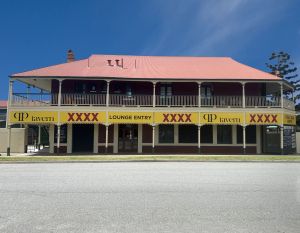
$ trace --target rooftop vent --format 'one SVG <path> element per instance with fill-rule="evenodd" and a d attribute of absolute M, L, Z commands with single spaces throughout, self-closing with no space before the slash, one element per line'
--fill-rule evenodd
<path fill-rule="evenodd" d="M 73 52 L 70 48 L 67 53 L 67 62 L 71 62 L 75 61 L 75 57 Z"/>

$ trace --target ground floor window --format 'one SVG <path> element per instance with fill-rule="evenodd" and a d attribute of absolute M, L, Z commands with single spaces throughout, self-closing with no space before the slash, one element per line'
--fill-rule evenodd
<path fill-rule="evenodd" d="M 256 142 L 256 127 L 255 125 L 251 125 L 246 127 L 246 143 L 251 144 L 255 144 Z M 238 144 L 242 144 L 243 142 L 243 127 L 239 125 L 237 125 L 237 142 Z"/>
<path fill-rule="evenodd" d="M 213 143 L 213 126 L 211 125 L 204 125 L 202 126 L 201 127 L 201 139 L 200 137 L 201 143 Z"/>
<path fill-rule="evenodd" d="M 159 125 L 159 143 L 174 143 L 174 125 Z"/>
<path fill-rule="evenodd" d="M 198 126 L 194 125 L 180 125 L 178 126 L 179 136 L 179 143 L 197 143 L 198 139 Z"/>
<path fill-rule="evenodd" d="M 217 143 L 220 144 L 232 144 L 232 126 L 230 125 L 218 125 L 217 128 Z"/>

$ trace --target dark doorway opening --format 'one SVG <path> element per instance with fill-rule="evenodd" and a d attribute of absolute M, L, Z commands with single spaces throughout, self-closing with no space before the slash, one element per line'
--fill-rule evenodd
<path fill-rule="evenodd" d="M 94 130 L 94 125 L 92 124 L 74 124 L 73 127 L 73 136 L 72 151 L 76 153 L 77 152 L 93 152 L 93 148 Z"/>
<path fill-rule="evenodd" d="M 280 127 L 275 125 L 273 126 L 262 126 L 263 144 L 263 153 L 272 154 L 278 154 L 281 152 L 280 147 Z"/>
<path fill-rule="evenodd" d="M 130 124 L 121 125 L 120 123 L 119 128 L 119 133 L 118 148 L 119 152 L 124 152 L 122 153 L 131 152 L 137 152 L 138 150 L 138 125 Z"/>

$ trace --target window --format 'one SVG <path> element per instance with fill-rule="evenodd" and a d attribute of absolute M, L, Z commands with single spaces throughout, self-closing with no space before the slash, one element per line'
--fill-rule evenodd
<path fill-rule="evenodd" d="M 198 126 L 194 125 L 180 125 L 178 126 L 179 132 L 179 143 L 197 143 L 198 139 Z"/>
<path fill-rule="evenodd" d="M 171 83 L 161 83 L 160 90 L 160 96 L 171 96 L 172 94 L 172 88 Z"/>
<path fill-rule="evenodd" d="M 212 87 L 209 85 L 203 85 L 205 86 L 201 86 L 201 96 L 204 97 L 211 97 L 212 95 Z"/>
<path fill-rule="evenodd" d="M 217 128 L 217 143 L 220 144 L 232 144 L 232 126 L 230 125 L 218 125 Z"/>
<path fill-rule="evenodd" d="M 251 144 L 251 143 L 254 144 L 256 143 L 256 127 L 255 125 L 251 125 L 246 127 L 246 143 Z M 237 125 L 237 142 L 238 144 L 242 144 L 243 142 L 243 127 L 239 125 Z"/>
<path fill-rule="evenodd" d="M 202 126 L 201 127 L 201 139 L 200 137 L 201 143 L 213 143 L 213 126 L 211 125 L 204 125 Z"/>
<path fill-rule="evenodd" d="M 174 125 L 159 125 L 159 143 L 174 143 Z"/>

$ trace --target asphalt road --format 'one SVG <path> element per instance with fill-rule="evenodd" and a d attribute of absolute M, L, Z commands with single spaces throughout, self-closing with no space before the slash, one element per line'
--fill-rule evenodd
<path fill-rule="evenodd" d="M 162 232 L 228 232 L 233 233 L 244 232 L 259 233 L 257 232 L 287 233 L 300 232 L 300 163 L 206 163 L 151 162 L 147 163 L 73 163 L 51 164 L 0 164 L 0 232 L 6 233 L 65 232 L 131 232 L 147 232 L 151 233 Z"/>

